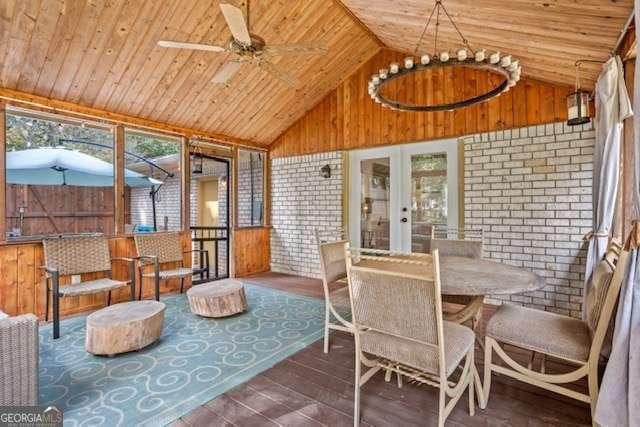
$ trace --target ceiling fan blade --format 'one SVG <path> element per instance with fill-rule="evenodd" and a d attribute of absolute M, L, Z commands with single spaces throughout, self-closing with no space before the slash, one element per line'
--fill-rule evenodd
<path fill-rule="evenodd" d="M 269 61 L 263 59 L 257 64 L 268 73 L 290 87 L 298 87 L 299 81 L 293 76 L 275 66 L 274 64 Z"/>
<path fill-rule="evenodd" d="M 290 44 L 268 45 L 263 48 L 265 53 L 278 55 L 279 54 L 324 54 L 328 52 L 328 50 L 326 47 L 318 45 L 311 43 L 301 43 L 297 44 Z"/>
<path fill-rule="evenodd" d="M 237 7 L 233 5 L 225 3 L 221 3 L 220 8 L 223 14 L 227 24 L 234 38 L 239 42 L 247 46 L 252 44 L 248 28 L 247 27 L 246 20 L 243 11 Z"/>
<path fill-rule="evenodd" d="M 225 83 L 233 77 L 239 70 L 242 64 L 241 62 L 237 61 L 228 61 L 220 67 L 212 79 L 212 83 Z"/>
<path fill-rule="evenodd" d="M 225 52 L 228 50 L 223 47 L 212 45 L 202 44 L 196 43 L 180 42 L 164 40 L 160 40 L 157 44 L 162 47 L 169 48 L 188 49 L 205 51 L 216 52 Z"/>

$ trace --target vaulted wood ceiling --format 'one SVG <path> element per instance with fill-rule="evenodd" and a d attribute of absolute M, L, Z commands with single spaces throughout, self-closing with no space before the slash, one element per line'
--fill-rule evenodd
<path fill-rule="evenodd" d="M 0 86 L 6 88 L 151 120 L 218 133 L 266 144 L 274 139 L 350 74 L 379 50 L 377 42 L 339 5 L 329 0 L 254 0 L 251 4 L 251 30 L 272 44 L 291 42 L 318 42 L 330 49 L 326 55 L 278 57 L 273 61 L 302 81 L 298 88 L 288 88 L 256 67 L 247 64 L 226 86 L 212 83 L 211 78 L 229 55 L 159 48 L 156 41 L 163 39 L 222 44 L 231 38 L 219 9 L 219 0 L 0 0 Z"/>
<path fill-rule="evenodd" d="M 633 8 L 633 0 L 447 0 L 442 2 L 473 48 L 483 48 L 511 53 L 516 58 L 521 60 L 524 75 L 550 82 L 572 84 L 575 80 L 574 64 L 577 59 L 606 60 Z M 396 50 L 412 53 L 418 44 L 427 19 L 436 0 L 341 0 L 386 46 Z M 439 44 L 443 48 L 463 48 L 460 38 L 445 17 L 440 17 Z M 600 65 L 587 63 L 583 67 L 586 86 L 593 87 Z M 434 40 L 434 20 L 417 51 L 432 53 Z"/>
<path fill-rule="evenodd" d="M 273 61 L 302 81 L 298 88 L 289 88 L 256 67 L 247 65 L 225 85 L 213 84 L 210 79 L 229 56 L 221 54 L 159 48 L 156 41 L 163 39 L 222 44 L 231 37 L 218 6 L 221 0 L 0 0 L 0 87 L 112 112 L 251 141 L 267 146 L 381 49 L 376 37 L 390 49 L 413 52 L 435 0 L 254 0 L 251 5 L 251 30 L 271 43 L 302 42 L 320 42 L 329 49 L 327 55 L 279 57 Z M 559 83 L 574 83 L 574 60 L 581 58 L 605 61 L 632 9 L 633 0 L 446 0 L 445 5 L 473 46 L 508 51 L 522 61 L 524 74 L 537 79 Z M 441 44 L 456 48 L 462 44 L 447 23 L 441 25 Z M 585 64 L 585 82 L 593 86 L 599 64 Z M 420 49 L 430 51 L 433 40 L 429 30 Z"/>

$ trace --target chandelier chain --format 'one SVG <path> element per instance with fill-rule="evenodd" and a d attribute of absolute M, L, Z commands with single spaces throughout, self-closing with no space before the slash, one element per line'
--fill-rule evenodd
<path fill-rule="evenodd" d="M 432 18 L 436 9 L 436 7 L 434 7 L 431 11 L 429 17 L 426 22 L 420 37 L 414 51 L 417 55 L 419 49 L 422 44 L 425 35 Z"/>
<path fill-rule="evenodd" d="M 439 27 L 440 24 L 439 19 L 440 15 L 440 11 L 439 4 L 440 6 L 440 1 L 438 1 L 437 4 L 438 7 L 436 21 L 436 25 L 434 37 L 434 55 L 437 55 L 437 46 Z"/>
<path fill-rule="evenodd" d="M 472 52 L 473 52 L 473 50 L 470 46 L 468 41 L 464 36 L 450 15 L 446 8 L 442 3 L 441 5 L 441 0 L 439 2 L 444 12 L 454 28 L 457 32 L 461 39 L 464 45 Z"/>

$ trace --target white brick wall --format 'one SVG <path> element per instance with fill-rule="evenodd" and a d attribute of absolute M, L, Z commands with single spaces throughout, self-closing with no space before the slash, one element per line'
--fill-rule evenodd
<path fill-rule="evenodd" d="M 591 125 L 568 127 L 562 123 L 480 134 L 464 137 L 465 147 L 465 222 L 468 227 L 484 228 L 486 238 L 485 257 L 498 261 L 530 269 L 544 277 L 547 286 L 539 292 L 487 300 L 495 304 L 507 300 L 546 310 L 579 316 L 581 308 L 583 275 L 586 251 L 581 237 L 591 229 L 592 158 L 594 135 Z M 314 227 L 336 227 L 342 224 L 342 156 L 340 152 L 327 153 L 272 159 L 272 270 L 313 277 L 318 277 L 318 260 L 312 233 Z M 324 181 L 319 175 L 319 169 L 325 164 L 331 164 L 332 178 Z"/>
<path fill-rule="evenodd" d="M 330 152 L 318 154 L 272 159 L 271 169 L 272 201 L 271 260 L 271 270 L 275 271 L 319 278 L 319 263 L 313 231 L 315 227 L 329 229 L 342 226 L 342 152 Z M 331 178 L 325 179 L 320 176 L 320 168 L 328 164 L 331 168 Z"/>
<path fill-rule="evenodd" d="M 465 222 L 466 226 L 485 229 L 485 257 L 532 270 L 545 278 L 546 286 L 542 291 L 488 300 L 495 303 L 506 300 L 550 311 L 579 316 L 581 307 L 584 265 L 586 252 L 582 238 L 592 227 L 592 159 L 594 135 L 591 125 L 569 127 L 564 122 L 505 131 L 486 133 L 465 137 L 464 165 L 465 186 Z"/>

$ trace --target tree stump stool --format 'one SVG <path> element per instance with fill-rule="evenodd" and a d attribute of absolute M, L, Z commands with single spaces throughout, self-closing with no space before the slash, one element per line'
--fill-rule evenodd
<path fill-rule="evenodd" d="M 242 312 L 247 309 L 247 303 L 243 285 L 241 282 L 231 279 L 227 279 L 194 286 L 186 292 L 192 313 L 202 316 L 215 318 L 228 316 Z"/>
<path fill-rule="evenodd" d="M 97 355 L 113 355 L 141 349 L 153 343 L 160 337 L 163 327 L 165 304 L 157 301 L 146 300 L 115 304 L 97 311 L 89 315 L 86 322 L 86 335 L 85 348 L 87 352 Z"/>

